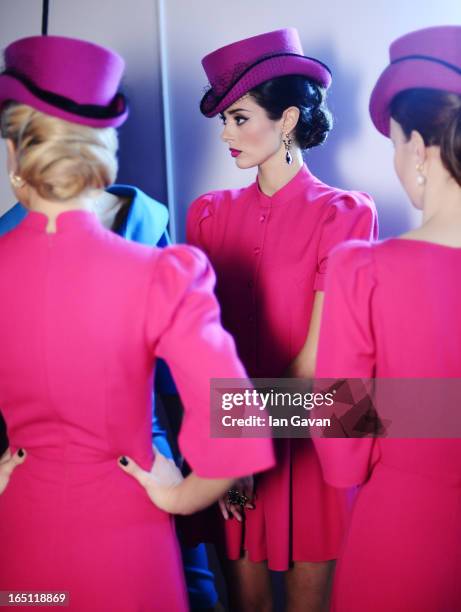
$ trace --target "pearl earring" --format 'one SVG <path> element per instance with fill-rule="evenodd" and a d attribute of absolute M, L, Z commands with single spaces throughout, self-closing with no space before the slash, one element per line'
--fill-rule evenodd
<path fill-rule="evenodd" d="M 284 144 L 286 153 L 285 154 L 285 160 L 288 165 L 292 164 L 293 159 L 290 150 L 292 141 L 287 134 L 282 140 Z"/>
<path fill-rule="evenodd" d="M 423 166 L 423 165 L 424 164 L 420 163 L 416 165 L 417 176 L 416 177 L 416 181 L 419 186 L 423 186 L 426 182 L 426 178 L 422 172 Z"/>
<path fill-rule="evenodd" d="M 11 183 L 14 188 L 20 188 L 25 185 L 25 181 L 20 176 L 11 171 L 9 174 L 9 178 Z"/>

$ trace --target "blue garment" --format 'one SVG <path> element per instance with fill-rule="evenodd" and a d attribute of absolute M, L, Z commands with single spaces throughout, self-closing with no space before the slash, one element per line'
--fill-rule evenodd
<path fill-rule="evenodd" d="M 131 205 L 126 220 L 122 226 L 118 231 L 119 235 L 129 240 L 151 246 L 163 247 L 169 245 L 170 241 L 167 230 L 168 218 L 168 211 L 166 207 L 148 196 L 136 187 L 116 184 L 111 186 L 107 190 L 108 192 L 119 197 L 128 197 L 131 201 Z"/>
<path fill-rule="evenodd" d="M 121 236 L 129 240 L 150 246 L 164 247 L 171 244 L 167 229 L 168 219 L 168 211 L 166 207 L 148 196 L 136 187 L 116 184 L 108 188 L 108 192 L 119 197 L 128 197 L 132 202 L 126 218 L 124 222 L 117 232 Z M 176 388 L 168 367 L 163 360 L 157 360 L 154 390 L 159 393 L 176 394 Z M 154 408 L 152 427 L 154 442 L 159 451 L 170 459 L 174 458 L 164 430 L 160 424 Z"/>
<path fill-rule="evenodd" d="M 15 228 L 27 215 L 27 210 L 21 204 L 17 203 L 10 209 L 0 217 L 0 236 Z"/>
<path fill-rule="evenodd" d="M 145 245 L 163 247 L 170 244 L 167 228 L 168 220 L 168 211 L 165 206 L 153 199 L 137 188 L 131 186 L 114 184 L 107 189 L 109 193 L 121 197 L 128 197 L 131 201 L 130 209 L 124 222 L 117 232 L 122 237 Z M 208 568 L 208 562 L 205 546 L 202 544 L 194 548 L 181 547 L 190 604 L 192 608 L 213 607 L 216 603 L 218 598 L 214 584 L 214 575 Z M 170 458 L 174 459 L 165 431 L 161 426 L 155 413 L 155 391 L 153 397 L 153 407 L 152 430 L 154 444 L 162 454 Z M 15 228 L 27 215 L 27 209 L 18 203 L 0 217 L 0 236 Z M 160 393 L 175 394 L 176 390 L 173 379 L 165 362 L 159 360 L 156 367 L 155 390 Z"/>

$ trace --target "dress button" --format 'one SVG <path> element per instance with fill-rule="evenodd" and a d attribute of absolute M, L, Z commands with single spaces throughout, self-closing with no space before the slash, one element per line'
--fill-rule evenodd
<path fill-rule="evenodd" d="M 261 223 L 264 222 L 266 217 L 264 216 L 266 215 L 261 215 L 259 219 L 259 220 Z"/>
<path fill-rule="evenodd" d="M 254 253 L 257 254 L 259 254 L 261 250 L 260 247 L 255 247 L 254 249 Z"/>

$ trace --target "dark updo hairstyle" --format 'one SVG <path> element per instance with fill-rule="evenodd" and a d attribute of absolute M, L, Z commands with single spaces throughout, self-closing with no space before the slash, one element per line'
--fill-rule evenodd
<path fill-rule="evenodd" d="M 326 105 L 325 99 L 326 91 L 307 77 L 299 75 L 288 75 L 269 80 L 256 87 L 248 92 L 265 111 L 271 120 L 279 120 L 286 109 L 292 106 L 297 107 L 300 112 L 299 119 L 294 131 L 295 141 L 301 149 L 309 149 L 323 143 L 332 127 L 333 122 L 331 114 Z"/>
<path fill-rule="evenodd" d="M 441 160 L 444 166 L 457 183 L 461 186 L 461 96 L 457 94 L 435 89 L 417 88 L 403 91 L 394 97 L 391 103 L 390 110 L 391 117 L 400 125 L 407 139 L 411 137 L 411 132 L 414 130 L 420 133 L 426 146 L 440 146 Z"/>

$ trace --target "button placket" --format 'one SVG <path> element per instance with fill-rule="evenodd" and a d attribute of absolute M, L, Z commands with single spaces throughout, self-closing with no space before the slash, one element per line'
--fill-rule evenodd
<path fill-rule="evenodd" d="M 259 227 L 261 228 L 260 245 L 254 247 L 253 252 L 257 259 L 254 271 L 254 281 L 253 286 L 257 286 L 261 265 L 262 257 L 268 229 L 268 223 L 272 210 L 272 201 L 270 201 L 269 208 L 267 211 L 261 211 L 258 219 Z M 248 320 L 252 324 L 253 342 L 254 340 L 253 353 L 254 365 L 257 366 L 259 362 L 259 334 L 260 332 L 258 322 L 258 306 L 256 291 L 253 291 L 253 313 L 249 315 Z"/>
<path fill-rule="evenodd" d="M 259 240 L 259 244 L 254 246 L 253 253 L 256 259 L 253 276 L 253 280 L 248 283 L 249 288 L 253 290 L 252 311 L 248 316 L 248 321 L 251 325 L 251 330 L 253 341 L 253 359 L 255 366 L 258 361 L 259 328 L 258 324 L 259 314 L 258 310 L 260 306 L 254 287 L 258 286 L 258 281 L 263 253 L 265 244 L 269 217 L 271 212 L 271 207 L 266 211 L 260 211 L 259 216 L 257 219 L 258 223 L 255 229 Z"/>

